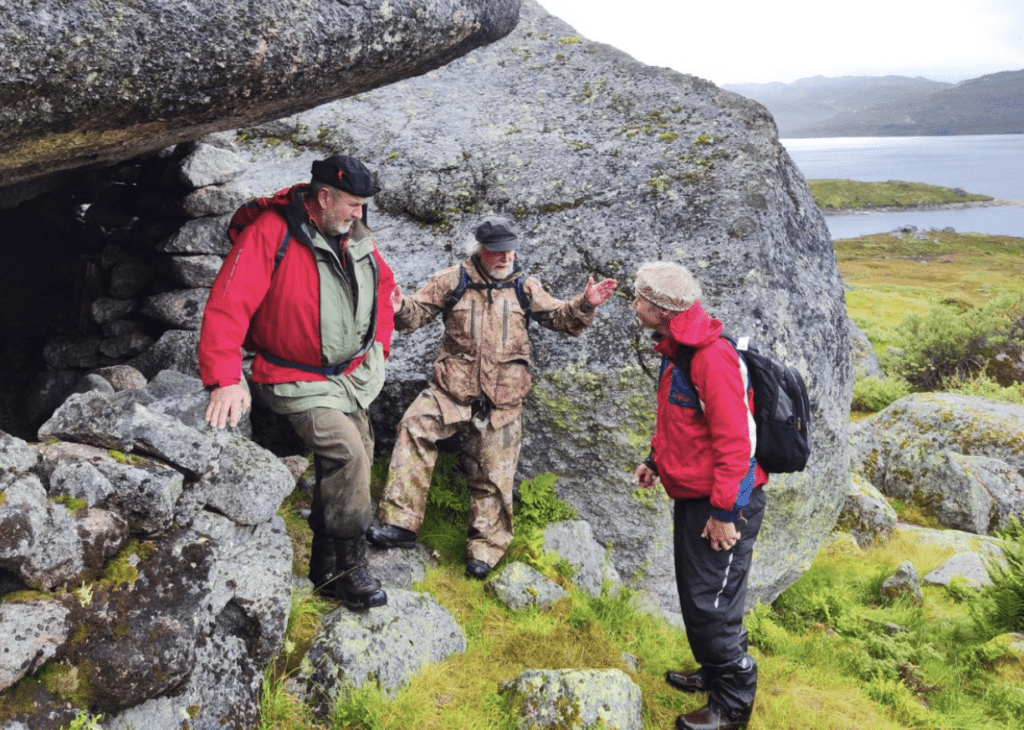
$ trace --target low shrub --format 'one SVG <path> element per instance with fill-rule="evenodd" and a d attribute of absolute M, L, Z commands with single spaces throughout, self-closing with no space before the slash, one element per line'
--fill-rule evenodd
<path fill-rule="evenodd" d="M 889 349 L 883 357 L 886 371 L 903 378 L 917 391 L 933 391 L 949 387 L 951 382 L 968 380 L 982 373 L 1020 382 L 1019 371 L 1002 366 L 1007 360 L 1014 362 L 1024 356 L 1024 293 L 1003 294 L 986 304 L 974 307 L 958 302 L 940 302 L 933 304 L 926 314 L 909 314 L 895 329 L 896 348 Z M 1003 387 L 1012 383 L 999 381 Z"/>
<path fill-rule="evenodd" d="M 987 398 L 993 400 L 1020 405 L 1024 405 L 1024 383 L 1019 383 L 1003 386 L 983 372 L 964 379 L 953 378 L 943 382 L 942 391 Z"/>
<path fill-rule="evenodd" d="M 881 378 L 864 376 L 856 378 L 851 405 L 851 411 L 874 413 L 880 411 L 911 392 L 911 385 L 901 377 L 889 377 Z"/>

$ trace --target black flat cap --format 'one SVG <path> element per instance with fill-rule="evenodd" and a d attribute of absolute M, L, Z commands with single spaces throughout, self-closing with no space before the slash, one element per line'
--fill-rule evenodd
<path fill-rule="evenodd" d="M 497 216 L 487 216 L 477 227 L 475 231 L 475 238 L 486 249 L 493 252 L 513 251 L 517 249 L 518 241 L 516 233 L 510 221 L 505 218 Z"/>
<path fill-rule="evenodd" d="M 350 156 L 338 155 L 322 160 L 314 161 L 312 165 L 312 179 L 321 182 L 358 197 L 369 197 L 379 192 L 380 188 L 373 183 L 372 175 L 362 162 Z"/>

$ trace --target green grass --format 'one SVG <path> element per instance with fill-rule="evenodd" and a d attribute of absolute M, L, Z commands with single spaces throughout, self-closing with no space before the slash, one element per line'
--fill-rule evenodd
<path fill-rule="evenodd" d="M 392 698 L 369 686 L 354 692 L 327 721 L 314 718 L 294 693 L 292 681 L 329 604 L 301 591 L 294 595 L 284 650 L 265 671 L 260 730 L 515 730 L 517 717 L 498 687 L 526 669 L 620 669 L 642 689 L 644 727 L 669 729 L 677 715 L 697 709 L 706 698 L 673 691 L 663 680 L 666 670 L 696 668 L 684 632 L 637 609 L 632 590 L 593 597 L 572 587 L 569 571 L 554 556 L 541 554 L 537 537 L 543 520 L 571 517 L 555 495 L 550 474 L 525 482 L 526 497 L 518 501 L 524 528 L 501 565 L 515 558 L 531 563 L 568 591 L 568 597 L 549 608 L 512 611 L 463 573 L 466 489 L 453 457 L 440 459 L 424 529 L 426 541 L 442 560 L 415 588 L 431 595 L 455 617 L 467 634 L 468 651 L 423 670 Z M 864 552 L 844 538 L 824 548 L 807 573 L 770 606 L 760 606 L 747 617 L 752 653 L 759 663 L 760 690 L 750 730 L 955 728 L 1024 730 L 1024 666 L 1002 645 L 990 646 L 969 615 L 968 605 L 977 599 L 971 590 L 925 587 L 924 605 L 883 601 L 878 588 L 903 560 L 911 560 L 921 576 L 949 558 L 953 549 L 917 544 L 902 535 Z M 379 493 L 385 476 L 386 461 L 375 465 L 373 490 Z M 299 510 L 304 501 L 293 498 L 282 508 L 284 512 Z M 293 531 L 293 540 L 304 540 L 302 530 Z M 904 517 L 914 518 L 903 505 Z"/>
<path fill-rule="evenodd" d="M 936 300 L 975 306 L 990 301 L 999 293 L 1024 291 L 1024 238 L 970 233 L 927 232 L 924 239 L 914 238 L 913 234 L 881 233 L 833 242 L 841 276 L 847 288 L 846 301 L 848 314 L 866 334 L 880 355 L 892 344 L 892 328 L 908 314 L 925 314 Z"/>
<path fill-rule="evenodd" d="M 928 184 L 899 181 L 867 182 L 844 179 L 812 179 L 807 181 L 814 201 L 823 210 L 838 209 L 889 208 L 906 208 L 918 206 L 993 200 L 991 196 L 968 193 L 962 195 L 949 188 Z"/>
<path fill-rule="evenodd" d="M 911 560 L 921 575 L 945 562 L 954 550 L 919 544 L 901 535 L 882 546 L 862 551 L 843 539 L 823 549 L 810 570 L 771 606 L 760 606 L 747 618 L 752 652 L 759 664 L 760 690 L 750 730 L 957 728 L 1018 730 L 1024 727 L 1024 674 L 1020 661 L 999 644 L 991 645 L 970 619 L 966 604 L 976 599 L 971 591 L 925 586 L 923 605 L 881 599 L 879 587 L 902 560 Z M 514 730 L 515 717 L 498 687 L 525 669 L 620 669 L 642 689 L 644 727 L 670 728 L 676 715 L 699 708 L 705 697 L 678 693 L 664 683 L 665 670 L 696 667 L 682 631 L 635 609 L 630 591 L 595 598 L 578 591 L 552 570 L 546 574 L 569 590 L 569 596 L 552 607 L 515 612 L 503 606 L 477 582 L 465 579 L 460 563 L 445 562 L 417 585 L 449 610 L 467 632 L 468 651 L 423 670 L 391 699 L 370 686 L 355 692 L 327 722 L 312 718 L 286 685 L 309 644 L 320 613 L 328 606 L 297 593 L 285 652 L 265 675 L 262 730 Z M 635 670 L 624 658 L 627 653 L 638 660 Z"/>

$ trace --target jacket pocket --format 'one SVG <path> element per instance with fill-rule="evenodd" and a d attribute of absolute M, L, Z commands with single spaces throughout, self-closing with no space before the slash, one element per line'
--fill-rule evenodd
<path fill-rule="evenodd" d="M 445 330 L 441 345 L 441 357 L 452 356 L 465 356 L 476 357 L 479 347 L 476 336 L 476 309 L 474 301 L 466 302 L 467 296 L 451 311 L 445 324 Z"/>
<path fill-rule="evenodd" d="M 523 359 L 513 359 L 495 363 L 494 367 L 496 372 L 493 390 L 491 397 L 496 407 L 501 408 L 517 407 L 522 404 L 532 384 L 532 379 L 527 361 Z"/>
<path fill-rule="evenodd" d="M 434 364 L 433 378 L 437 385 L 457 402 L 466 403 L 472 400 L 479 392 L 480 388 L 477 363 L 476 358 L 465 354 L 449 353 L 442 353 Z"/>

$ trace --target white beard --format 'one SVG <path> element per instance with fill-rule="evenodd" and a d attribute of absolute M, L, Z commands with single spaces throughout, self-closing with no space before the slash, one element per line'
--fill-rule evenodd
<path fill-rule="evenodd" d="M 487 271 L 488 275 L 493 279 L 498 280 L 504 279 L 511 275 L 514 269 L 514 264 L 505 264 L 492 268 Z"/>

